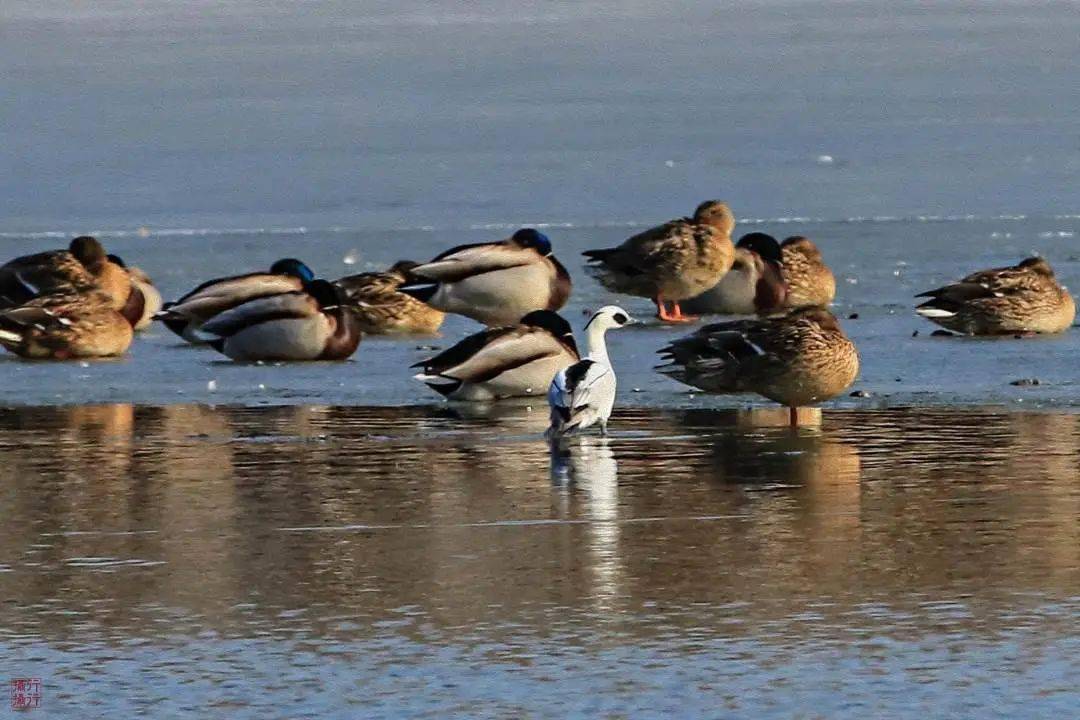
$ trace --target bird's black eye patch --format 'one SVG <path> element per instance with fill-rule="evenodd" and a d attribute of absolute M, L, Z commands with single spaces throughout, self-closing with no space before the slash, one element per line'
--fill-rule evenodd
<path fill-rule="evenodd" d="M 619 313 L 615 313 L 614 318 L 615 322 L 619 324 L 619 325 L 623 325 L 627 323 L 628 318 L 625 314 Z"/>

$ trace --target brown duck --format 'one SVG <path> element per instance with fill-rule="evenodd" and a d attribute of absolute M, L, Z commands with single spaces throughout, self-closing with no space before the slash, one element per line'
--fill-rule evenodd
<path fill-rule="evenodd" d="M 846 336 L 833 315 L 823 307 L 801 308 L 781 317 L 711 324 L 684 338 L 678 339 L 660 351 L 668 363 L 657 368 L 660 372 L 688 385 L 710 392 L 726 394 L 752 392 L 787 406 L 791 425 L 798 424 L 798 407 L 824 401 L 839 395 L 853 383 L 859 370 L 859 359 L 855 346 Z"/>
<path fill-rule="evenodd" d="M 968 335 L 989 335 L 1043 333 L 1050 334 L 1062 332 L 1072 325 L 1075 317 L 1075 302 L 1069 292 L 1059 284 L 1049 263 L 1041 257 L 1031 257 L 1014 266 L 981 271 L 967 276 L 959 282 L 917 295 L 929 299 L 915 309 L 918 314 L 949 330 Z"/>
<path fill-rule="evenodd" d="M 693 297 L 716 285 L 732 266 L 735 250 L 731 238 L 736 219 L 726 204 L 718 201 L 707 201 L 698 206 L 693 217 L 674 220 L 631 237 L 618 247 L 584 251 L 590 273 L 610 291 L 651 298 L 657 306 L 659 318 L 668 321 L 683 321 L 691 319 L 683 315 L 679 302 Z M 665 305 L 672 302 L 671 312 Z"/>

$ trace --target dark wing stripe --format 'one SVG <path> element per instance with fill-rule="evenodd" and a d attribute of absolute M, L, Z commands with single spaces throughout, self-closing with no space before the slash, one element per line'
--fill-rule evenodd
<path fill-rule="evenodd" d="M 534 354 L 520 359 L 513 362 L 496 367 L 471 379 L 470 382 L 477 383 L 486 382 L 493 379 L 501 374 L 509 371 L 529 364 L 535 361 L 543 359 L 551 355 L 547 352 L 539 352 Z"/>
<path fill-rule="evenodd" d="M 586 376 L 591 366 L 595 364 L 594 361 L 586 359 L 578 362 L 566 369 L 566 391 L 573 394 Z"/>
<path fill-rule="evenodd" d="M 467 337 L 441 353 L 435 356 L 412 365 L 412 367 L 420 367 L 428 374 L 441 374 L 465 362 L 495 340 L 514 331 L 514 328 L 504 328 L 491 329 L 479 332 Z"/>

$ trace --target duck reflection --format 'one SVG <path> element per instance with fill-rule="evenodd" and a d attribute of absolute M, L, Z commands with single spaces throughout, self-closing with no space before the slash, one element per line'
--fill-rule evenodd
<path fill-rule="evenodd" d="M 623 594 L 622 581 L 622 562 L 619 544 L 620 532 L 618 470 L 618 463 L 608 437 L 585 436 L 577 438 L 563 438 L 550 443 L 550 473 L 553 486 L 558 493 L 559 517 L 572 520 L 580 518 L 587 520 L 588 550 L 592 575 L 591 592 L 597 610 L 608 611 L 616 609 L 616 603 Z M 583 502 L 583 512 L 576 507 Z"/>

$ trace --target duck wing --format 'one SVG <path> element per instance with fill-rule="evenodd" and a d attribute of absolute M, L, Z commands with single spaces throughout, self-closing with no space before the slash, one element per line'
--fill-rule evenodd
<path fill-rule="evenodd" d="M 304 291 L 293 291 L 267 297 L 255 298 L 214 316 L 200 327 L 199 333 L 213 337 L 224 338 L 234 335 L 244 329 L 261 323 L 286 319 L 300 319 L 312 317 L 321 313 L 318 303 Z"/>
<path fill-rule="evenodd" d="M 548 332 L 540 328 L 524 326 L 513 326 L 492 329 L 473 334 L 435 357 L 419 362 L 412 366 L 422 368 L 422 374 L 431 376 L 442 375 L 472 383 L 486 382 L 505 372 L 545 358 L 557 356 L 567 351 L 566 346 Z"/>
<path fill-rule="evenodd" d="M 456 282 L 476 275 L 535 263 L 541 257 L 534 249 L 521 247 L 511 242 L 504 241 L 495 243 L 487 243 L 459 246 L 443 253 L 427 263 L 418 266 L 412 269 L 412 274 L 422 279 L 444 282 Z"/>
<path fill-rule="evenodd" d="M 299 291 L 302 286 L 302 280 L 289 276 L 265 273 L 252 273 L 208 281 L 199 286 L 163 311 L 168 316 L 195 319 L 207 319 L 236 306 L 254 299 Z"/>

